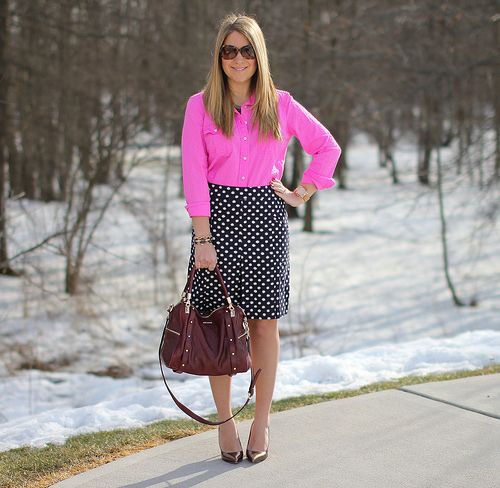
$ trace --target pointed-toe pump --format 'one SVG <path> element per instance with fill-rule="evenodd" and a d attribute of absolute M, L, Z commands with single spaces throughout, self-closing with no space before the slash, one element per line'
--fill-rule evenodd
<path fill-rule="evenodd" d="M 229 452 L 223 451 L 221 447 L 220 446 L 220 428 L 218 428 L 219 446 L 221 454 L 221 459 L 227 462 L 235 464 L 240 462 L 243 458 L 243 451 L 241 445 L 241 441 L 238 434 L 238 439 L 240 443 L 241 450 L 233 452 Z"/>
<path fill-rule="evenodd" d="M 253 423 L 252 421 L 248 442 L 247 441 L 246 455 L 249 461 L 253 463 L 258 463 L 264 461 L 268 457 L 268 453 L 270 438 L 270 433 L 269 426 L 267 427 L 268 433 L 268 446 L 265 451 L 261 451 L 249 450 L 248 447 L 250 443 L 252 433 Z"/>

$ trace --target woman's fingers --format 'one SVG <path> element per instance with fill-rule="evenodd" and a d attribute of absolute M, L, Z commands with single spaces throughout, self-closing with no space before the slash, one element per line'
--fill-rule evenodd
<path fill-rule="evenodd" d="M 217 255 L 216 251 L 214 247 L 209 245 L 204 245 L 196 247 L 195 252 L 195 267 L 198 269 L 202 269 L 207 268 L 212 271 L 214 270 L 217 263 Z"/>
<path fill-rule="evenodd" d="M 280 180 L 273 180 L 271 184 L 271 187 L 276 191 L 283 193 L 287 190 L 286 189 Z"/>
<path fill-rule="evenodd" d="M 207 262 L 203 263 L 195 263 L 195 267 L 198 269 L 203 269 L 207 268 L 211 271 L 213 271 L 215 268 L 215 264 L 216 266 L 217 262 Z"/>
<path fill-rule="evenodd" d="M 285 186 L 283 184 L 279 183 L 278 185 L 274 185 L 272 188 L 278 193 L 282 195 L 279 196 L 289 193 L 289 192 Z"/>

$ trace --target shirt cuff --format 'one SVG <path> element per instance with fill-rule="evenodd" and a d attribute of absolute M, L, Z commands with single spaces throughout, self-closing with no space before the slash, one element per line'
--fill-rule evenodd
<path fill-rule="evenodd" d="M 185 209 L 186 209 L 190 217 L 197 216 L 204 216 L 211 217 L 210 206 L 210 202 L 196 202 L 190 203 L 185 205 Z"/>
<path fill-rule="evenodd" d="M 314 184 L 318 190 L 326 189 L 332 187 L 336 185 L 336 181 L 331 177 L 327 177 L 314 172 L 309 169 L 305 171 L 303 176 L 301 180 L 301 184 L 308 184 L 306 183 Z"/>

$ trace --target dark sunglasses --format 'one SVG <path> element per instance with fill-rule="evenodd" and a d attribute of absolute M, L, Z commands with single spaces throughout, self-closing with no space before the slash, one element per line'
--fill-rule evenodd
<path fill-rule="evenodd" d="M 226 60 L 230 60 L 235 58 L 240 51 L 244 59 L 255 59 L 255 51 L 251 45 L 245 45 L 240 48 L 230 45 L 222 45 L 220 52 L 221 57 Z"/>

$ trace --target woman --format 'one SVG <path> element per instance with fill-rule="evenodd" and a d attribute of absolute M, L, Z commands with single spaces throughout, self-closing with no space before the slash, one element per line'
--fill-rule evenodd
<path fill-rule="evenodd" d="M 197 267 L 191 302 L 204 315 L 226 302 L 213 270 L 217 262 L 232 299 L 245 310 L 249 322 L 252 365 L 254 370 L 262 369 L 256 385 L 255 417 L 251 427 L 246 452 L 248 460 L 255 463 L 265 460 L 268 455 L 270 411 L 279 356 L 278 319 L 288 313 L 289 285 L 289 230 L 285 203 L 296 207 L 304 203 L 318 190 L 335 186 L 333 175 L 341 150 L 329 131 L 287 92 L 275 88 L 271 76 L 264 36 L 256 21 L 249 16 L 230 14 L 221 23 L 215 43 L 213 61 L 204 89 L 190 97 L 187 103 L 182 136 L 182 167 L 186 209 L 192 220 L 192 238 L 188 274 L 193 265 Z M 304 174 L 299 187 L 292 192 L 281 184 L 288 142 L 292 136 L 297 136 L 304 150 L 314 157 Z M 219 426 L 219 441 L 222 460 L 235 463 L 242 460 L 243 452 L 235 421 L 231 420 Z M 220 421 L 231 416 L 231 376 L 210 377 L 210 382 Z"/>

